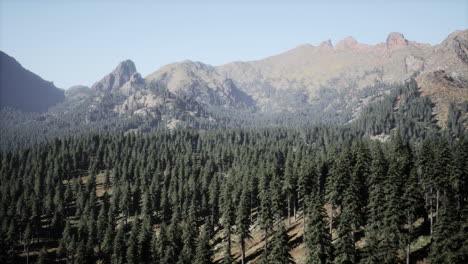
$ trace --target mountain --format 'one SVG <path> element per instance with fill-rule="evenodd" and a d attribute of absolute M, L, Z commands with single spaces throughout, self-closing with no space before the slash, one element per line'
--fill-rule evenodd
<path fill-rule="evenodd" d="M 457 31 L 448 36 L 440 45 L 435 46 L 433 53 L 424 63 L 424 69 L 416 79 L 423 95 L 428 95 L 435 104 L 434 110 L 434 114 L 440 126 L 444 126 L 448 118 L 448 111 L 451 103 L 456 104 L 460 108 L 466 108 L 468 97 L 468 30 L 463 31 Z M 468 120 L 468 112 L 464 110 L 465 114 L 461 119 Z"/>
<path fill-rule="evenodd" d="M 5 136 L 0 144 L 4 148 L 17 147 L 17 141 L 27 137 L 27 142 L 37 142 L 54 135 L 85 134 L 94 131 L 135 131 L 144 132 L 180 128 L 209 129 L 279 127 L 303 127 L 315 125 L 349 125 L 371 136 L 387 136 L 397 129 L 402 129 L 405 139 L 418 140 L 428 134 L 442 130 L 451 122 L 450 134 L 459 135 L 468 122 L 468 69 L 467 64 L 468 30 L 454 32 L 440 44 L 433 46 L 408 40 L 400 33 L 390 33 L 384 42 L 374 45 L 362 44 L 350 36 L 340 41 L 334 46 L 329 40 L 317 46 L 305 44 L 278 55 L 256 61 L 231 63 L 215 67 L 207 64 L 187 60 L 164 66 L 143 78 L 132 61 L 128 60 L 119 63 L 116 68 L 91 87 L 75 86 L 66 91 L 63 98 L 47 106 L 55 105 L 47 112 L 39 115 L 23 116 L 15 112 L 2 114 L 2 131 Z M 29 133 L 32 128 L 45 136 L 39 139 Z"/>
<path fill-rule="evenodd" d="M 186 97 L 208 106 L 219 106 L 227 108 L 240 108 L 253 106 L 253 100 L 236 86 L 229 78 L 224 77 L 218 73 L 214 67 L 199 62 L 195 62 L 186 60 L 182 62 L 168 65 L 151 74 L 145 78 L 147 82 L 156 82 L 167 87 L 168 90 L 176 95 Z"/>
<path fill-rule="evenodd" d="M 432 51 L 432 46 L 406 40 L 401 33 L 390 33 L 385 43 L 380 43 L 374 46 L 359 43 L 352 37 L 345 38 L 332 47 L 331 41 L 323 42 L 319 47 L 306 44 L 281 54 L 257 61 L 231 63 L 217 67 L 218 71 L 225 76 L 232 79 L 237 86 L 255 99 L 261 109 L 268 111 L 281 111 L 287 109 L 294 110 L 299 106 L 295 101 L 285 101 L 283 97 L 293 92 L 306 99 L 300 107 L 309 107 L 321 101 L 321 93 L 324 89 L 333 90 L 339 93 L 345 93 L 348 100 L 356 97 L 356 93 L 377 83 L 401 83 L 420 70 L 423 60 L 429 57 Z M 327 105 L 333 105 L 332 101 Z"/>
<path fill-rule="evenodd" d="M 0 107 L 11 107 L 19 110 L 33 112 L 44 112 L 48 110 L 48 108 L 58 103 L 64 99 L 64 91 L 56 87 L 52 82 L 46 81 L 37 75 L 25 69 L 15 59 L 0 51 Z"/>
<path fill-rule="evenodd" d="M 136 67 L 133 61 L 127 60 L 122 62 L 110 73 L 94 84 L 91 88 L 99 92 L 115 92 L 119 90 L 125 83 L 129 81 L 136 72 Z"/>

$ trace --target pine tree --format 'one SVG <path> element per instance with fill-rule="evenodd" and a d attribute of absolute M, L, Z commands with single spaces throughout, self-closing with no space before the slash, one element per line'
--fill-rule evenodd
<path fill-rule="evenodd" d="M 291 207 L 292 203 L 295 203 L 295 191 L 297 187 L 296 185 L 297 181 L 296 174 L 294 166 L 294 159 L 293 155 L 291 151 L 289 151 L 287 155 L 284 172 L 283 186 L 282 189 L 283 193 L 286 195 L 287 199 L 286 203 L 287 205 L 288 224 L 290 224 L 291 212 Z"/>
<path fill-rule="evenodd" d="M 212 254 L 211 247 L 209 241 L 209 236 L 205 228 L 202 228 L 200 235 L 197 242 L 196 253 L 195 258 L 193 263 L 196 264 L 207 264 L 212 263 Z"/>
<path fill-rule="evenodd" d="M 151 261 L 151 250 L 152 236 L 153 230 L 152 232 L 151 220 L 150 218 L 147 214 L 143 219 L 142 223 L 138 237 L 138 254 L 140 258 L 141 263 L 150 263 Z"/>
<path fill-rule="evenodd" d="M 140 222 L 138 218 L 135 218 L 132 224 L 132 227 L 128 238 L 126 241 L 126 249 L 127 247 L 126 254 L 126 262 L 130 264 L 135 264 L 140 262 L 138 251 L 138 239 Z"/>
<path fill-rule="evenodd" d="M 194 210 L 194 206 L 192 205 L 189 210 L 189 213 L 186 221 L 182 225 L 182 237 L 183 247 L 179 259 L 179 263 L 191 263 L 195 254 L 195 244 L 198 233 L 198 229 L 196 223 L 195 213 Z"/>
<path fill-rule="evenodd" d="M 341 214 L 340 218 L 340 222 L 337 228 L 337 234 L 338 238 L 335 244 L 334 259 L 333 263 L 338 264 L 350 264 L 357 263 L 357 254 L 354 242 L 352 236 L 352 229 L 350 221 L 351 216 L 347 210 L 344 210 Z"/>
<path fill-rule="evenodd" d="M 412 170 L 409 178 L 405 180 L 404 187 L 404 193 L 402 199 L 404 214 L 406 220 L 406 224 L 407 228 L 406 232 L 403 236 L 406 241 L 406 263 L 409 264 L 410 262 L 410 254 L 411 250 L 410 246 L 415 235 L 413 228 L 413 223 L 418 217 L 423 216 L 422 210 L 423 212 L 424 200 L 422 194 L 418 185 L 418 181 L 417 177 L 416 170 Z"/>
<path fill-rule="evenodd" d="M 329 232 L 332 233 L 335 210 L 336 208 L 341 207 L 344 193 L 345 189 L 349 182 L 350 177 L 350 173 L 352 166 L 352 156 L 350 152 L 349 148 L 345 148 L 338 157 L 333 162 L 327 180 L 327 184 L 326 188 L 327 192 L 327 199 L 331 206 L 331 212 L 329 224 Z"/>
<path fill-rule="evenodd" d="M 313 198 L 309 200 L 308 205 L 309 211 L 306 232 L 305 244 L 308 250 L 307 257 L 307 264 L 324 264 L 331 263 L 332 259 L 332 253 L 331 236 L 328 231 L 325 220 L 326 216 L 326 213 L 322 205 L 322 203 L 317 193 Z"/>
<path fill-rule="evenodd" d="M 288 244 L 289 238 L 283 223 L 281 223 L 277 228 L 274 237 L 272 241 L 272 246 L 268 256 L 268 262 L 272 264 L 285 264 L 294 263 L 291 256 L 289 252 L 290 248 Z"/>
<path fill-rule="evenodd" d="M 225 264 L 231 264 L 235 263 L 235 261 L 231 254 L 230 249 L 227 245 L 225 248 L 225 252 L 223 256 L 222 262 L 220 263 Z"/>
<path fill-rule="evenodd" d="M 241 248 L 241 263 L 244 264 L 245 262 L 245 252 L 246 250 L 245 245 L 245 241 L 251 237 L 249 232 L 250 222 L 250 212 L 248 204 L 249 202 L 249 198 L 247 195 L 245 188 L 244 188 L 240 197 L 239 204 L 237 208 L 237 215 L 236 224 L 237 232 L 239 236 Z"/>
<path fill-rule="evenodd" d="M 231 228 L 233 224 L 234 220 L 234 210 L 230 193 L 230 184 L 226 182 L 222 190 L 222 202 L 221 206 L 222 214 L 222 224 L 224 228 L 225 234 L 226 245 L 227 247 L 226 251 L 230 253 L 231 247 Z"/>
<path fill-rule="evenodd" d="M 435 224 L 432 239 L 431 250 L 430 254 L 431 258 L 431 263 L 435 264 L 450 263 L 461 263 L 460 256 L 458 256 L 457 251 L 461 246 L 458 242 L 457 237 L 460 229 L 460 225 L 459 219 L 451 190 L 448 190 L 442 197 L 441 209 L 438 216 L 438 220 Z"/>
<path fill-rule="evenodd" d="M 113 250 L 111 259 L 111 263 L 114 264 L 122 264 L 126 262 L 125 255 L 126 250 L 125 239 L 125 234 L 124 227 L 120 227 L 119 229 L 118 227 L 117 233 L 114 240 L 113 246 Z"/>
<path fill-rule="evenodd" d="M 260 210 L 259 223 L 261 228 L 264 232 L 264 238 L 265 242 L 264 246 L 265 252 L 268 247 L 268 239 L 269 233 L 273 225 L 273 219 L 272 204 L 270 196 L 269 187 L 269 183 L 271 179 L 269 175 L 262 166 L 260 173 L 259 190 Z"/>

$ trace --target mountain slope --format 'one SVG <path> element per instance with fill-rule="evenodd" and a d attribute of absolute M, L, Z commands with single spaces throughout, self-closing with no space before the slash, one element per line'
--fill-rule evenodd
<path fill-rule="evenodd" d="M 441 44 L 436 46 L 432 55 L 424 62 L 424 69 L 417 79 L 418 84 L 421 89 L 422 94 L 428 95 L 435 104 L 434 113 L 439 126 L 444 127 L 448 117 L 448 110 L 451 103 L 454 103 L 459 109 L 463 109 L 468 100 L 468 30 L 454 32 L 448 36 Z M 462 118 L 466 124 L 468 118 L 468 113 L 464 110 L 465 114 Z"/>
<path fill-rule="evenodd" d="M 163 85 L 171 92 L 177 95 L 189 98 L 205 105 L 214 106 L 219 106 L 227 108 L 240 108 L 253 106 L 253 102 L 251 98 L 237 88 L 231 80 L 222 76 L 216 71 L 214 67 L 199 62 L 187 61 L 171 64 L 163 67 L 145 78 L 148 83 L 153 82 Z"/>
<path fill-rule="evenodd" d="M 432 50 L 431 46 L 413 42 L 406 40 L 402 34 L 396 33 L 390 33 L 385 44 L 381 43 L 373 46 L 359 43 L 351 37 L 346 38 L 333 47 L 330 42 L 324 42 L 320 46 L 302 45 L 290 51 L 258 61 L 246 62 L 236 62 L 217 67 L 218 71 L 227 77 L 232 79 L 236 85 L 254 98 L 262 109 L 270 111 L 280 111 L 286 109 L 295 109 L 298 104 L 281 101 L 284 95 L 292 92 L 301 94 L 307 99 L 304 103 L 308 106 L 316 104 L 321 98 L 320 93 L 321 89 L 332 89 L 338 92 L 346 91 L 348 97 L 354 97 L 356 92 L 376 83 L 401 83 L 415 73 L 421 69 L 422 60 L 428 57 Z"/>
<path fill-rule="evenodd" d="M 64 99 L 64 91 L 55 87 L 55 85 L 51 82 L 46 81 L 37 75 L 23 68 L 15 59 L 0 51 L 0 107 L 12 107 L 22 111 L 37 112 L 45 112 L 50 107 L 58 103 Z"/>
<path fill-rule="evenodd" d="M 143 79 L 137 71 L 135 64 L 129 60 L 124 61 L 90 88 L 79 86 L 67 90 L 63 101 L 44 114 L 19 116 L 16 112 L 2 113 L 2 136 L 1 149 L 13 148 L 59 135 L 83 134 L 95 131 L 132 131 L 147 132 L 178 128 L 210 129 L 284 127 L 305 127 L 315 125 L 335 125 L 356 124 L 352 127 L 369 136 L 386 136 L 396 129 L 402 129 L 406 139 L 419 140 L 429 134 L 445 128 L 449 120 L 455 130 L 461 132 L 468 121 L 468 69 L 467 64 L 468 30 L 453 33 L 439 45 L 433 47 L 406 40 L 401 33 L 390 33 L 385 42 L 373 46 L 359 43 L 350 36 L 333 46 L 329 40 L 317 46 L 303 45 L 282 54 L 254 62 L 238 62 L 216 67 L 197 62 L 187 61 L 166 65 Z"/>

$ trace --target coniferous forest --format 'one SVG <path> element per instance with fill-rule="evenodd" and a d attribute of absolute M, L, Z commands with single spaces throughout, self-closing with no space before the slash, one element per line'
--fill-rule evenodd
<path fill-rule="evenodd" d="M 317 126 L 308 128 L 277 128 L 212 131 L 179 130 L 146 134 L 113 132 L 55 139 L 44 144 L 0 153 L 0 263 L 254 263 L 419 263 L 468 263 L 468 140 L 462 136 L 454 139 L 445 135 L 431 134 L 421 141 L 411 141 L 397 133 L 385 142 L 370 140 L 347 128 Z"/>
<path fill-rule="evenodd" d="M 394 1 L 122 1 L 0 1 L 0 264 L 441 264 L 468 264 L 468 0 Z"/>

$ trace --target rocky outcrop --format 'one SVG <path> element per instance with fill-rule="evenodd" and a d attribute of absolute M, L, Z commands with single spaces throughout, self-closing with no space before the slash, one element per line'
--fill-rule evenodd
<path fill-rule="evenodd" d="M 129 78 L 131 79 L 121 86 L 119 90 L 123 95 L 124 95 L 128 96 L 143 88 L 145 84 L 145 80 L 143 79 L 139 73 L 135 73 Z"/>
<path fill-rule="evenodd" d="M 435 104 L 433 113 L 436 117 L 439 126 L 444 127 L 448 116 L 448 111 L 450 103 L 454 103 L 460 107 L 467 100 L 468 96 L 468 30 L 454 32 L 448 36 L 441 44 L 436 46 L 433 53 L 424 63 L 424 69 L 420 75 L 416 79 L 423 95 L 428 95 Z M 466 116 L 464 119 L 467 120 Z"/>
<path fill-rule="evenodd" d="M 130 80 L 132 76 L 136 73 L 136 67 L 132 60 L 127 60 L 120 63 L 113 71 L 98 82 L 93 85 L 91 88 L 99 92 L 114 92 L 119 90 L 124 84 Z"/>
<path fill-rule="evenodd" d="M 350 49 L 354 49 L 358 44 L 358 43 L 353 37 L 349 36 L 342 40 L 337 43 L 336 48 L 339 49 L 343 50 Z"/>
<path fill-rule="evenodd" d="M 407 47 L 408 46 L 408 42 L 405 38 L 403 34 L 397 32 L 393 32 L 389 34 L 386 40 L 386 45 L 387 49 L 391 50 L 395 50 Z"/>
<path fill-rule="evenodd" d="M 406 70 L 408 73 L 413 72 L 419 72 L 423 70 L 424 68 L 424 61 L 415 57 L 411 55 L 405 58 L 405 62 Z"/>

